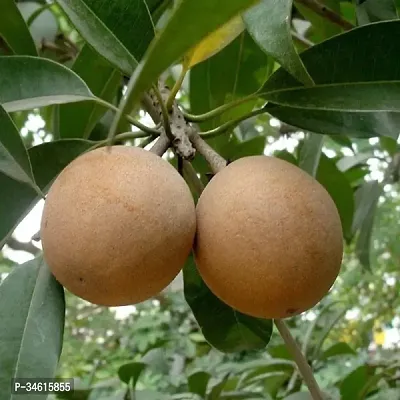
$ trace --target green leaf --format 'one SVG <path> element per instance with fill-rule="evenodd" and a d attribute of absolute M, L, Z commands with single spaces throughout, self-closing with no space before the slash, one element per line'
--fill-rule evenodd
<path fill-rule="evenodd" d="M 329 358 L 338 356 L 343 355 L 356 355 L 357 353 L 346 343 L 342 342 L 338 342 L 333 345 L 323 352 L 323 353 L 320 359 L 325 360 Z"/>
<path fill-rule="evenodd" d="M 375 216 L 380 195 L 381 195 L 384 187 L 377 182 L 367 182 L 357 190 L 355 198 L 356 198 L 356 210 L 352 227 L 352 232 L 353 236 L 359 229 L 360 232 L 356 244 L 356 254 L 361 263 L 365 268 L 370 269 L 370 252 L 371 240 Z"/>
<path fill-rule="evenodd" d="M 230 373 L 226 374 L 224 378 L 221 379 L 218 383 L 213 386 L 210 392 L 206 398 L 208 400 L 217 400 L 219 399 L 222 392 L 227 384 L 229 377 Z"/>
<path fill-rule="evenodd" d="M 11 50 L 16 54 L 23 54 L 35 56 L 37 53 L 36 47 L 28 28 L 23 18 L 18 9 L 17 3 L 13 0 L 3 0 L 1 5 L 0 22 L 0 35 L 5 41 Z"/>
<path fill-rule="evenodd" d="M 260 93 L 273 102 L 278 102 L 284 106 L 271 103 L 266 107 L 266 111 L 285 122 L 309 131 L 331 135 L 339 134 L 363 137 L 378 136 L 397 136 L 400 120 L 397 95 L 394 89 L 400 85 L 400 71 L 397 67 L 397 59 L 395 55 L 400 52 L 400 43 L 390 39 L 400 34 L 400 21 L 391 21 L 368 25 L 334 37 L 309 49 L 301 54 L 303 62 L 316 84 L 314 88 L 304 88 L 282 68 L 273 74 Z M 374 65 L 374 68 L 365 68 L 365 65 Z M 389 103 L 383 104 L 382 97 Z M 372 101 L 369 96 L 375 96 Z M 322 107 L 320 101 L 325 101 Z"/>
<path fill-rule="evenodd" d="M 367 160 L 372 157 L 372 154 L 368 153 L 359 153 L 353 156 L 348 156 L 344 157 L 337 161 L 336 165 L 340 171 L 344 172 L 356 166 L 361 164 L 365 164 Z"/>
<path fill-rule="evenodd" d="M 316 175 L 321 155 L 324 138 L 324 135 L 317 135 L 312 133 L 308 133 L 306 138 L 302 144 L 299 156 L 299 167 L 308 173 L 313 177 L 317 176 Z"/>
<path fill-rule="evenodd" d="M 373 181 L 371 182 L 367 182 L 361 187 L 357 191 L 355 195 L 355 208 L 354 219 L 352 225 L 352 234 L 354 235 L 361 227 L 366 218 L 372 213 L 373 213 L 378 201 L 381 194 L 382 194 L 383 188 L 377 181 Z"/>
<path fill-rule="evenodd" d="M 100 54 L 107 60 L 126 74 L 131 75 L 147 49 L 154 36 L 154 28 L 147 6 L 143 0 L 115 0 L 111 2 L 106 0 L 57 0 L 60 5 L 75 27 L 86 41 Z"/>
<path fill-rule="evenodd" d="M 146 368 L 146 364 L 141 362 L 133 362 L 121 366 L 118 370 L 118 375 L 121 381 L 127 384 L 131 384 L 129 383 L 132 382 L 132 388 L 135 389 L 138 380 L 140 376 L 145 369 Z"/>
<path fill-rule="evenodd" d="M 62 347 L 65 309 L 64 294 L 63 288 L 55 279 L 40 256 L 32 261 L 16 267 L 0 286 L 0 357 L 1 361 L 0 378 L 0 392 L 8 398 L 15 398 L 10 394 L 11 387 L 10 383 L 12 378 L 39 378 L 43 377 L 50 378 L 55 377 L 58 362 Z M 47 395 L 43 394 L 25 398 L 46 399 Z"/>
<path fill-rule="evenodd" d="M 191 255 L 184 269 L 184 289 L 185 297 L 199 325 L 206 340 L 214 347 L 223 352 L 235 352 L 247 350 L 262 349 L 267 345 L 271 337 L 272 331 L 272 321 L 254 318 L 243 314 L 233 309 L 218 299 L 209 289 L 200 277 L 194 262 L 193 255 Z"/>
<path fill-rule="evenodd" d="M 347 376 L 341 383 L 340 388 L 341 400 L 351 400 L 358 399 L 361 392 L 363 388 L 367 382 L 370 375 L 370 373 L 367 366 L 360 366 Z"/>
<path fill-rule="evenodd" d="M 313 81 L 306 69 L 297 53 L 291 37 L 291 20 L 292 4 L 293 0 L 262 0 L 260 3 L 253 7 L 244 14 L 244 19 L 247 29 L 254 39 L 265 52 L 276 60 L 285 69 L 299 81 L 306 85 L 312 85 Z"/>
<path fill-rule="evenodd" d="M 302 129 L 329 135 L 346 135 L 358 138 L 367 138 L 379 136 L 384 136 L 393 137 L 397 135 L 397 127 L 400 126 L 400 117 L 399 113 L 390 113 L 386 112 L 376 113 L 361 112 L 355 113 L 351 112 L 323 111 L 306 110 L 294 108 L 278 106 L 270 103 L 264 110 L 278 119 L 291 125 L 296 126 Z"/>
<path fill-rule="evenodd" d="M 323 154 L 322 153 L 320 160 L 316 177 L 319 182 L 323 185 L 330 195 L 335 203 L 339 213 L 342 225 L 343 233 L 345 237 L 351 236 L 351 227 L 353 219 L 354 209 L 354 204 L 353 191 L 350 184 L 343 173 L 339 171 L 334 162 Z"/>
<path fill-rule="evenodd" d="M 163 71 L 176 61 L 195 45 L 212 32 L 244 10 L 255 4 L 259 0 L 232 0 L 223 3 L 212 0 L 192 1 L 194 0 L 179 0 L 173 9 L 172 14 L 165 27 L 155 39 L 151 45 L 139 66 L 135 71 L 132 77 L 129 85 L 130 95 L 126 100 L 125 107 L 130 107 L 138 102 L 142 93 L 149 88 Z"/>
<path fill-rule="evenodd" d="M 17 129 L 10 117 L 0 105 L 0 124 L 1 128 L 0 135 L 0 171 L 12 178 L 22 182 L 30 184 L 32 188 L 37 189 L 28 155 L 25 147 Z"/>
<path fill-rule="evenodd" d="M 208 383 L 211 378 L 210 374 L 204 371 L 199 371 L 192 374 L 188 377 L 188 387 L 190 392 L 195 393 L 204 398 L 206 393 Z"/>
<path fill-rule="evenodd" d="M 398 93 L 400 88 L 400 81 L 394 81 L 390 82 L 368 82 L 328 84 L 324 84 L 309 88 L 298 88 L 278 90 L 263 94 L 264 97 L 271 102 L 282 106 L 319 111 L 338 111 L 350 113 L 364 112 L 368 113 L 393 112 L 400 112 L 400 97 Z"/>
<path fill-rule="evenodd" d="M 378 140 L 380 140 L 380 144 L 382 148 L 388 152 L 390 156 L 392 156 L 396 153 L 398 145 L 397 144 L 397 138 L 383 137 L 382 137 Z"/>
<path fill-rule="evenodd" d="M 74 159 L 83 152 L 88 150 L 95 143 L 82 140 L 62 140 L 43 144 L 34 147 L 28 150 L 33 172 L 37 184 L 43 191 L 61 171 L 66 166 Z M 2 248 L 8 237 L 21 220 L 26 216 L 30 209 L 38 200 L 37 193 L 27 185 L 14 180 L 5 175 L 0 172 L 0 186 L 2 189 L 2 200 L 0 204 L 0 248 Z"/>
<path fill-rule="evenodd" d="M 72 70 L 83 79 L 93 94 L 106 101 L 112 103 L 118 88 L 122 81 L 121 74 L 116 70 L 105 60 L 87 45 L 85 45 L 79 54 L 72 67 Z M 95 125 L 106 111 L 105 107 L 92 102 L 85 102 L 85 103 L 61 105 L 59 111 L 59 126 L 61 138 L 88 138 Z"/>
<path fill-rule="evenodd" d="M 0 104 L 9 112 L 36 108 L 54 104 L 59 104 L 94 99 L 93 95 L 83 80 L 70 70 L 62 65 L 47 59 L 27 56 L 4 56 L 0 58 Z"/>
<path fill-rule="evenodd" d="M 357 20 L 359 25 L 369 24 L 373 22 L 388 20 L 398 19 L 398 15 L 395 2 L 394 0 L 367 0 L 363 1 L 357 0 L 356 10 Z"/>
<path fill-rule="evenodd" d="M 260 49 L 247 32 L 243 32 L 239 37 L 217 54 L 193 68 L 190 73 L 190 94 L 191 112 L 201 114 L 228 103 L 256 92 L 263 84 L 268 77 L 272 73 L 273 61 Z M 249 113 L 255 105 L 255 101 L 249 101 L 215 118 L 200 124 L 202 130 L 212 129 L 228 121 L 242 116 Z M 230 141 L 229 132 L 208 141 L 218 152 Z"/>
<path fill-rule="evenodd" d="M 320 358 L 321 349 L 329 334 L 336 324 L 346 315 L 347 309 L 345 308 L 341 308 L 332 311 L 328 314 L 328 318 L 325 322 L 322 331 L 318 333 L 318 335 L 316 339 L 316 343 L 313 350 L 313 359 Z"/>

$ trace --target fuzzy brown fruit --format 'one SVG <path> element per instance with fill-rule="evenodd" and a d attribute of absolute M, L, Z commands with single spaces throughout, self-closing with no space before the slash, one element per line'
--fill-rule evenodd
<path fill-rule="evenodd" d="M 121 146 L 114 146 L 108 150 L 104 148 L 91 151 L 77 158 L 63 170 L 53 184 L 46 199 L 41 226 L 41 234 L 44 257 L 57 280 L 71 292 L 86 300 L 99 305 L 114 306 L 138 303 L 156 295 L 172 281 L 183 266 L 192 246 L 196 225 L 194 200 L 184 180 L 170 164 L 154 154 L 140 148 Z"/>
<path fill-rule="evenodd" d="M 197 233 L 195 249 L 195 258 L 198 269 L 205 282 L 216 296 L 232 307 L 246 314 L 261 318 L 278 319 L 298 314 L 316 305 L 329 290 L 339 273 L 343 250 L 341 222 L 335 205 L 326 190 L 315 180 L 300 169 L 285 161 L 275 158 L 263 156 L 241 158 L 227 166 L 212 179 L 203 192 L 197 205 Z"/>

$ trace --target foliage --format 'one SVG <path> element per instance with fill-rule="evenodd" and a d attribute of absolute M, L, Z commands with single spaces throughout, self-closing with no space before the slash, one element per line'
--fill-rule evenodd
<path fill-rule="evenodd" d="M 297 165 L 319 180 L 333 198 L 340 214 L 346 246 L 341 274 L 329 295 L 311 311 L 287 321 L 327 398 L 349 400 L 400 399 L 400 353 L 381 341 L 389 328 L 399 331 L 400 250 L 397 217 L 400 210 L 400 197 L 397 187 L 400 175 L 400 154 L 398 146 L 400 101 L 398 60 L 400 25 L 397 0 L 260 0 L 201 1 L 181 0 L 100 0 L 6 1 L 0 14 L 0 242 L 3 252 L 0 256 L 0 398 L 11 398 L 9 381 L 13 377 L 75 377 L 76 392 L 49 397 L 74 400 L 147 399 L 311 399 L 281 338 L 272 329 L 272 321 L 255 319 L 236 312 L 216 298 L 199 277 L 191 256 L 184 269 L 182 281 L 150 301 L 127 308 L 113 309 L 91 305 L 65 292 L 50 274 L 35 246 L 18 243 L 12 233 L 46 191 L 59 172 L 81 153 L 112 141 L 145 147 L 154 141 L 161 125 L 150 128 L 143 94 L 160 80 L 169 84 L 186 119 L 200 128 L 202 137 L 228 161 L 255 154 L 273 154 Z M 213 170 L 199 153 L 191 163 L 205 185 Z M 31 252 L 36 258 L 21 266 L 13 266 L 11 248 Z M 175 165 L 180 164 L 176 153 L 169 151 L 166 158 Z M 199 186 L 187 179 L 196 199 Z M 42 122 L 31 127 L 33 118 Z"/>

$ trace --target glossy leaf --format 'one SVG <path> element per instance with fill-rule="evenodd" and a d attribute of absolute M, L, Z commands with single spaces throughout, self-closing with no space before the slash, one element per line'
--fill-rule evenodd
<path fill-rule="evenodd" d="M 360 395 L 363 388 L 367 382 L 369 378 L 370 374 L 369 370 L 367 366 L 361 366 L 357 368 L 344 379 L 341 384 L 340 387 L 341 400 L 353 400 L 359 398 Z"/>
<path fill-rule="evenodd" d="M 396 105 L 398 101 L 395 91 L 400 80 L 400 71 L 396 66 L 396 56 L 400 50 L 400 43 L 390 39 L 400 34 L 400 21 L 392 21 L 368 25 L 334 37 L 309 49 L 300 55 L 316 86 L 312 88 L 304 88 L 283 69 L 278 70 L 265 85 L 260 93 L 264 93 L 265 97 L 284 105 L 269 104 L 266 111 L 285 122 L 304 129 L 319 133 L 340 134 L 363 137 L 378 136 L 397 136 L 400 122 L 399 111 Z M 374 68 L 365 68 L 365 65 L 374 65 Z M 376 96 L 372 105 L 370 96 Z M 327 101 L 320 107 L 322 99 Z M 383 105 L 382 97 L 388 103 Z M 291 99 L 286 98 L 290 91 Z M 308 97 L 300 100 L 303 94 Z M 384 47 L 382 43 L 391 43 Z"/>
<path fill-rule="evenodd" d="M 93 96 L 85 82 L 69 69 L 48 59 L 25 56 L 9 56 L 5 57 L 0 57 L 0 104 L 9 112 L 36 108 L 54 104 L 59 104 L 79 101 L 93 99 Z"/>
<path fill-rule="evenodd" d="M 220 52 L 192 69 L 190 75 L 190 100 L 192 113 L 201 114 L 228 103 L 256 92 L 263 84 L 267 78 L 272 73 L 273 61 L 260 49 L 247 32 L 243 33 Z M 200 124 L 202 130 L 212 129 L 230 120 L 247 114 L 253 109 L 255 102 L 251 100 L 219 116 Z M 229 141 L 230 131 L 208 142 L 219 152 Z"/>
<path fill-rule="evenodd" d="M 321 111 L 307 110 L 295 108 L 278 106 L 270 103 L 265 109 L 269 113 L 278 119 L 299 128 L 323 134 L 334 135 L 346 135 L 357 138 L 367 138 L 381 136 L 393 137 L 397 136 L 397 127 L 400 126 L 400 117 L 399 113 L 382 112 L 378 113 L 359 112 Z"/>
<path fill-rule="evenodd" d="M 21 14 L 15 1 L 13 0 L 3 0 L 1 5 L 0 20 L 0 37 L 2 37 L 10 48 L 15 54 L 22 54 L 35 56 L 37 53 L 36 47 L 28 28 Z"/>
<path fill-rule="evenodd" d="M 357 20 L 359 25 L 363 25 L 379 21 L 398 19 L 398 13 L 396 7 L 395 0 L 367 0 L 363 1 L 357 0 L 356 10 Z"/>
<path fill-rule="evenodd" d="M 322 151 L 324 136 L 308 133 L 306 138 L 302 144 L 299 156 L 299 167 L 308 173 L 315 178 L 318 167 Z"/>
<path fill-rule="evenodd" d="M 130 75 L 142 57 L 154 36 L 154 28 L 147 6 L 143 0 L 115 0 L 111 2 L 103 0 L 58 0 L 59 4 L 80 33 L 89 44 L 108 61 L 125 73 Z"/>
<path fill-rule="evenodd" d="M 211 57 L 220 51 L 235 39 L 239 35 L 244 31 L 244 24 L 240 15 L 234 18 L 209 35 L 188 52 L 185 57 L 185 64 L 187 68 L 191 68 L 195 65 L 202 62 Z"/>
<path fill-rule="evenodd" d="M 132 385 L 131 387 L 134 389 L 140 376 L 145 369 L 146 368 L 146 364 L 141 362 L 133 362 L 121 366 L 118 370 L 118 375 L 121 381 L 125 382 L 124 383 Z"/>
<path fill-rule="evenodd" d="M 375 181 L 367 182 L 361 187 L 357 191 L 355 195 L 355 202 L 356 204 L 354 218 L 352 226 L 352 233 L 355 234 L 361 227 L 364 221 L 368 216 L 372 214 L 381 194 L 383 189 L 381 185 Z"/>
<path fill-rule="evenodd" d="M 11 388 L 10 382 L 12 378 L 50 378 L 55 377 L 58 362 L 62 347 L 65 309 L 64 294 L 63 288 L 55 279 L 41 257 L 20 266 L 16 266 L 0 287 L 0 357 L 1 361 L 0 376 L 0 391 L 5 398 L 15 398 L 10 394 Z M 35 398 L 44 400 L 48 396 L 38 394 Z"/>
<path fill-rule="evenodd" d="M 118 88 L 122 81 L 121 74 L 116 70 L 105 60 L 87 45 L 85 45 L 79 54 L 71 69 L 84 80 L 93 94 L 102 99 L 111 103 L 115 96 Z M 88 138 L 95 125 L 106 111 L 104 107 L 93 102 L 85 102 L 85 103 L 61 105 L 59 111 L 59 129 L 61 138 Z"/>
<path fill-rule="evenodd" d="M 207 386 L 210 379 L 211 379 L 211 375 L 208 373 L 204 371 L 199 371 L 192 374 L 188 377 L 188 385 L 190 392 L 197 394 L 203 398 L 204 398 L 207 390 Z"/>
<path fill-rule="evenodd" d="M 400 82 L 394 81 L 392 82 L 373 82 L 345 83 L 320 85 L 310 88 L 298 88 L 279 90 L 274 91 L 264 94 L 264 97 L 275 104 L 287 107 L 299 108 L 304 110 L 354 112 L 376 113 L 385 112 L 400 112 L 400 95 L 399 97 Z"/>
<path fill-rule="evenodd" d="M 19 181 L 30 184 L 34 189 L 36 187 L 28 155 L 25 147 L 17 129 L 10 117 L 0 105 L 0 124 L 1 128 L 0 135 L 0 172 L 1 172 L 10 177 Z"/>
<path fill-rule="evenodd" d="M 296 78 L 300 82 L 307 85 L 312 85 L 313 81 L 297 53 L 291 37 L 291 22 L 292 0 L 262 0 L 260 3 L 253 7 L 244 14 L 244 19 L 247 29 L 255 41 L 265 52 L 276 60 L 286 70 Z"/>
<path fill-rule="evenodd" d="M 196 267 L 192 256 L 191 255 L 184 269 L 184 289 L 185 297 L 199 325 L 206 340 L 214 347 L 223 352 L 234 352 L 247 350 L 262 349 L 268 344 L 272 333 L 272 321 L 254 318 L 243 314 L 231 308 L 216 297 L 205 284 L 199 274 Z"/>
<path fill-rule="evenodd" d="M 344 174 L 338 170 L 334 162 L 324 155 L 321 155 L 316 177 L 319 182 L 323 185 L 330 195 L 335 203 L 340 216 L 344 236 L 347 237 L 351 235 L 351 229 L 354 211 L 354 204 L 353 191 Z"/>
<path fill-rule="evenodd" d="M 376 210 L 381 193 L 382 195 L 383 187 L 377 182 L 367 182 L 356 191 L 356 211 L 352 227 L 353 236 L 359 229 L 359 234 L 356 245 L 356 253 L 361 263 L 365 268 L 370 269 L 370 254 L 371 240 Z"/>
<path fill-rule="evenodd" d="M 157 36 L 153 42 L 143 60 L 135 71 L 130 83 L 130 95 L 125 104 L 130 107 L 138 102 L 142 93 L 151 86 L 162 72 L 186 53 L 190 49 L 215 30 L 257 2 L 259 0 L 231 0 L 228 2 L 217 2 L 214 0 L 193 1 L 189 0 L 181 0 L 176 3 L 171 16 L 163 30 Z M 177 36 L 177 32 L 183 33 Z"/>
<path fill-rule="evenodd" d="M 61 171 L 66 166 L 79 155 L 94 145 L 93 142 L 78 140 L 63 140 L 43 144 L 34 147 L 28 150 L 33 172 L 37 184 L 43 191 Z M 17 225 L 26 215 L 30 209 L 39 200 L 36 192 L 27 185 L 16 181 L 1 173 L 0 174 L 0 186 L 2 189 L 2 200 L 0 204 L 0 248 L 2 248 L 8 237 Z"/>

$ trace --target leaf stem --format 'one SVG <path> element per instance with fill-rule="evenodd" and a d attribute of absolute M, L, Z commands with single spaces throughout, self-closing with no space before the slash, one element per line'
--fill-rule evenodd
<path fill-rule="evenodd" d="M 202 122 L 216 117 L 231 109 L 248 102 L 256 100 L 259 97 L 257 92 L 252 94 L 236 100 L 218 107 L 206 113 L 198 115 L 194 115 L 183 111 L 182 112 L 186 120 L 190 122 Z"/>
<path fill-rule="evenodd" d="M 186 63 L 182 63 L 182 69 L 179 76 L 174 85 L 167 100 L 166 105 L 167 110 L 169 111 L 171 110 L 177 94 L 180 89 L 181 88 L 187 72 L 188 70 Z"/>
<path fill-rule="evenodd" d="M 306 359 L 302 353 L 295 340 L 291 334 L 286 324 L 283 320 L 274 320 L 274 322 L 288 349 L 291 353 L 304 380 L 309 390 L 313 400 L 323 400 L 322 394 L 313 374 L 311 368 Z"/>
<path fill-rule="evenodd" d="M 123 115 L 127 120 L 130 124 L 136 127 L 142 131 L 152 135 L 160 135 L 160 133 L 157 129 L 148 127 L 140 122 L 135 120 L 134 118 L 129 115 Z M 120 110 L 119 108 L 112 104 L 100 98 L 96 97 L 94 101 L 100 105 L 101 105 L 113 111 L 117 114 L 115 118 L 116 118 Z M 114 134 L 113 137 L 115 136 Z"/>
<path fill-rule="evenodd" d="M 233 128 L 239 124 L 241 122 L 245 120 L 261 114 L 266 113 L 265 109 L 261 108 L 253 111 L 247 114 L 233 120 L 229 121 L 222 125 L 214 129 L 201 133 L 200 134 L 201 137 L 206 138 L 212 138 L 220 135 Z"/>
<path fill-rule="evenodd" d="M 354 28 L 354 25 L 348 21 L 331 9 L 325 5 L 316 0 L 295 0 L 299 3 L 305 6 L 319 15 L 333 23 L 341 27 L 345 30 L 350 30 Z"/>

